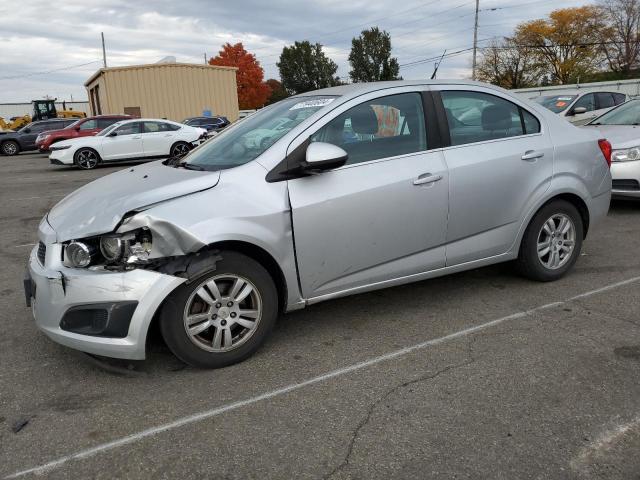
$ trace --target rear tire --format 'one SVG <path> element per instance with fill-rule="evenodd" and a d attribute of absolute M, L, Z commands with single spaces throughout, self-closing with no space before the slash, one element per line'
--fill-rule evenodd
<path fill-rule="evenodd" d="M 271 276 L 264 267 L 254 260 L 237 252 L 224 251 L 219 254 L 219 260 L 212 259 L 212 266 L 202 274 L 177 288 L 165 301 L 160 312 L 159 320 L 161 333 L 170 350 L 185 363 L 200 368 L 220 368 L 237 363 L 251 356 L 263 343 L 275 323 L 278 313 L 278 299 L 277 290 Z"/>
<path fill-rule="evenodd" d="M 1 150 L 4 155 L 11 156 L 17 155 L 20 151 L 20 147 L 18 143 L 12 140 L 9 140 L 2 143 Z"/>
<path fill-rule="evenodd" d="M 81 169 L 88 170 L 92 169 L 96 167 L 100 161 L 100 157 L 98 153 L 94 150 L 89 148 L 81 148 L 74 154 L 74 161 L 75 165 Z"/>
<path fill-rule="evenodd" d="M 580 254 L 583 241 L 583 235 L 584 229 L 581 215 L 573 204 L 563 200 L 554 200 L 540 209 L 531 220 L 523 237 L 516 266 L 522 275 L 536 281 L 547 282 L 558 280 L 566 274 L 575 264 Z"/>

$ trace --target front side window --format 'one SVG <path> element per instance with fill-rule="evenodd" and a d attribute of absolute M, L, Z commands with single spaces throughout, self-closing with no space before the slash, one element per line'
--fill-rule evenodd
<path fill-rule="evenodd" d="M 335 100 L 336 96 L 315 96 L 291 97 L 263 109 L 243 120 L 230 129 L 226 129 L 219 135 L 210 140 L 205 144 L 186 156 L 185 163 L 209 171 L 216 171 L 236 167 L 252 161 L 268 149 L 273 144 L 306 119 L 323 108 L 329 108 L 330 104 Z"/>
<path fill-rule="evenodd" d="M 131 135 L 141 133 L 140 130 L 140 122 L 131 122 L 133 123 L 128 123 L 118 128 L 117 128 L 116 132 L 118 136 Z"/>
<path fill-rule="evenodd" d="M 344 149 L 348 154 L 347 164 L 354 164 L 423 151 L 427 149 L 427 143 L 422 98 L 419 93 L 406 93 L 374 99 L 353 107 L 329 122 L 311 137 L 311 141 L 331 143 Z"/>
<path fill-rule="evenodd" d="M 506 99 L 486 93 L 471 91 L 442 91 L 441 96 L 448 122 L 451 142 L 452 146 L 461 145 L 497 139 L 507 138 L 540 132 L 540 125 L 537 119 L 530 113 Z"/>
<path fill-rule="evenodd" d="M 80 130 L 89 130 L 98 128 L 98 123 L 96 119 L 92 119 L 85 122 L 83 122 L 80 126 Z"/>
<path fill-rule="evenodd" d="M 573 108 L 574 112 L 576 108 L 580 108 L 582 107 L 586 108 L 586 112 L 594 111 L 596 109 L 595 102 L 595 94 L 586 94 L 577 100 Z"/>

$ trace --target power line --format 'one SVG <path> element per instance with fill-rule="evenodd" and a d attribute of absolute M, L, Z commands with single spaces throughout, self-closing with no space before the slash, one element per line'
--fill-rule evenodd
<path fill-rule="evenodd" d="M 25 78 L 38 75 L 43 75 L 53 73 L 60 71 L 81 67 L 96 63 L 102 63 L 102 60 L 94 60 L 94 61 L 68 66 L 58 68 L 46 71 L 32 72 L 23 74 L 0 77 L 0 80 L 16 79 Z"/>

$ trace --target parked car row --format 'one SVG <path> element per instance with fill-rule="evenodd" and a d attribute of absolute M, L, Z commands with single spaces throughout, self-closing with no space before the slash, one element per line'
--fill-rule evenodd
<path fill-rule="evenodd" d="M 21 152 L 32 151 L 37 150 L 36 141 L 38 136 L 45 131 L 63 129 L 75 123 L 77 119 L 52 119 L 40 121 L 32 122 L 15 132 L 0 132 L 0 153 L 10 156 L 19 154 Z"/>
<path fill-rule="evenodd" d="M 628 98 L 626 94 L 618 92 L 586 92 L 576 91 L 575 93 L 534 97 L 533 100 L 555 113 L 564 118 L 575 125 L 584 125 L 599 116 L 605 113 L 612 108 L 627 101 Z"/>

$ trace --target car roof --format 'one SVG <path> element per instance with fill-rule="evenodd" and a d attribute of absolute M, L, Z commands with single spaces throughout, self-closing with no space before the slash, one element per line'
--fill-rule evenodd
<path fill-rule="evenodd" d="M 124 119 L 119 122 L 116 123 L 121 124 L 125 124 L 134 122 L 147 121 L 152 122 L 150 121 L 162 122 L 173 123 L 171 124 L 181 125 L 183 124 L 181 124 L 172 120 L 167 119 L 149 118 L 126 118 L 128 119 Z"/>

